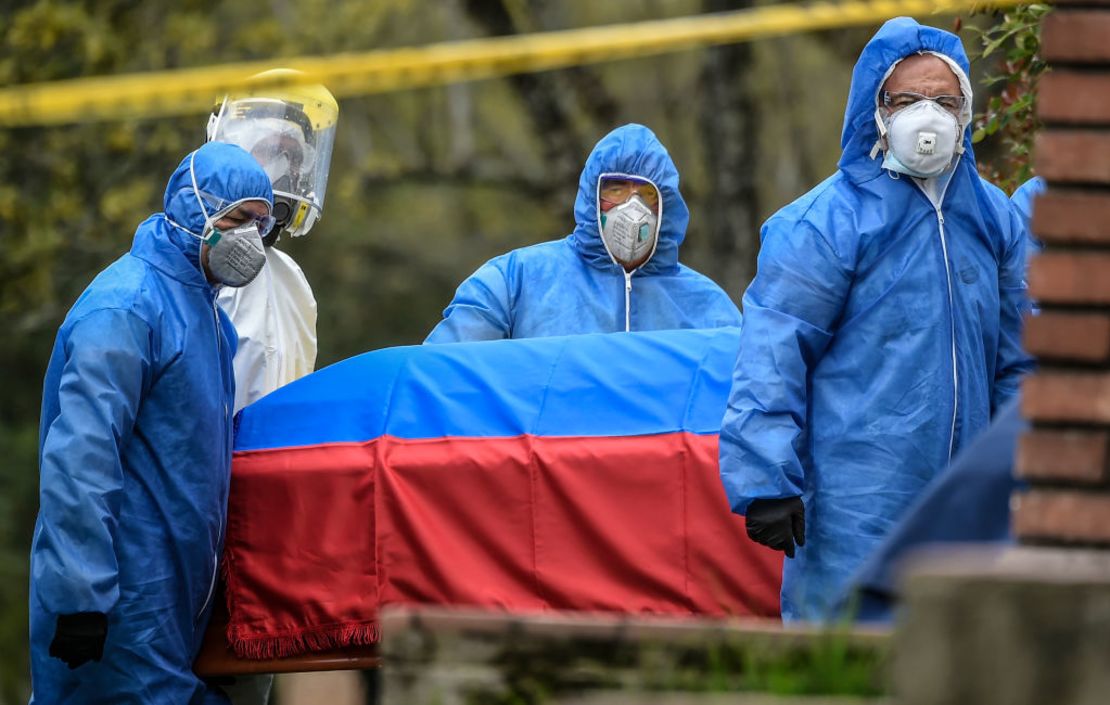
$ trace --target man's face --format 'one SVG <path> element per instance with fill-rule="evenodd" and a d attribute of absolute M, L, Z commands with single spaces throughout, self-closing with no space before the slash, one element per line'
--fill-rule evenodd
<path fill-rule="evenodd" d="M 250 151 L 252 155 L 264 168 L 271 180 L 274 190 L 279 191 L 299 193 L 300 183 L 300 176 L 304 168 L 305 148 L 303 138 L 295 138 L 290 133 L 270 135 L 258 141 Z"/>
<path fill-rule="evenodd" d="M 219 230 L 232 230 L 252 220 L 268 216 L 270 212 L 269 204 L 264 201 L 248 201 L 241 204 L 215 222 L 214 227 Z M 202 243 L 201 250 L 201 260 L 205 276 L 209 283 L 217 283 L 209 270 L 209 260 L 210 246 L 206 243 Z"/>
<path fill-rule="evenodd" d="M 882 87 L 882 91 L 892 97 L 890 104 L 886 105 L 879 99 L 887 114 L 891 114 L 912 104 L 912 98 L 905 94 L 918 94 L 925 97 L 952 96 L 959 98 L 962 94 L 958 78 L 948 65 L 939 57 L 928 54 L 908 56 L 897 65 Z M 958 116 L 962 105 L 954 105 L 947 101 L 940 105 Z"/>

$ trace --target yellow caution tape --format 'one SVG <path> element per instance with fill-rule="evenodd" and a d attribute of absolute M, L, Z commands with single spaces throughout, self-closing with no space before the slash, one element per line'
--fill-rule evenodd
<path fill-rule="evenodd" d="M 421 47 L 280 60 L 281 66 L 299 70 L 304 76 L 275 78 L 273 87 L 319 82 L 324 84 L 338 97 L 364 95 L 661 54 L 676 51 L 805 32 L 875 24 L 899 15 L 951 14 L 986 8 L 1003 8 L 1021 4 L 1021 0 L 846 0 L 839 2 L 773 5 L 747 10 L 627 24 L 436 44 Z M 98 120 L 171 116 L 209 111 L 216 98 L 244 86 L 248 77 L 276 66 L 274 61 L 263 61 L 109 77 L 86 78 L 24 85 L 0 89 L 0 126 L 52 125 Z"/>

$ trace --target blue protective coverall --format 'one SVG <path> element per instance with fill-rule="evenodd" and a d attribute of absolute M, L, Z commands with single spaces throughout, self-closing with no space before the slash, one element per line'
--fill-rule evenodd
<path fill-rule="evenodd" d="M 224 535 L 232 443 L 234 328 L 215 302 L 215 290 L 206 280 L 199 263 L 200 240 L 168 224 L 166 217 L 199 234 L 205 223 L 193 191 L 187 156 L 168 182 L 163 212 L 152 216 L 138 226 L 131 249 L 97 276 L 70 310 L 59 330 L 45 378 L 40 431 L 40 506 L 31 553 L 30 618 L 33 703 L 109 704 L 226 702 L 223 696 L 207 689 L 191 670 L 210 611 Z M 236 146 L 211 142 L 196 151 L 195 168 L 199 189 L 228 200 L 272 198 L 270 180 L 251 156 Z M 102 661 L 85 663 L 74 670 L 47 653 L 59 614 L 106 612 L 109 626 Z"/>
<path fill-rule="evenodd" d="M 1021 315 L 1028 305 L 1022 276 L 1025 227 L 1001 191 L 978 177 L 967 130 L 964 147 L 939 207 L 935 207 L 916 180 L 881 169 L 881 155 L 869 156 L 877 137 L 874 115 L 879 86 L 890 65 L 910 54 L 927 49 L 950 56 L 967 72 L 968 60 L 957 36 L 901 17 L 887 22 L 865 47 L 854 70 L 842 138 L 843 153 L 837 173 L 769 219 L 762 229 L 757 275 L 744 295 L 744 329 L 720 442 L 721 477 L 733 511 L 744 514 L 753 499 L 802 496 L 806 513 L 806 545 L 793 560 L 785 560 L 782 595 L 783 619 L 825 619 L 853 574 L 955 452 L 989 423 L 992 413 L 1017 391 L 1020 376 L 1032 364 L 1021 348 Z"/>
<path fill-rule="evenodd" d="M 488 261 L 459 286 L 441 321 L 424 342 L 435 343 L 626 331 L 626 311 L 631 331 L 739 326 L 740 312 L 724 291 L 711 280 L 677 261 L 689 220 L 689 211 L 679 191 L 679 174 L 669 154 L 649 128 L 629 123 L 612 131 L 595 146 L 582 171 L 575 206 L 576 230 L 566 238 L 518 249 Z M 610 256 L 599 233 L 597 192 L 599 177 L 608 172 L 649 178 L 659 189 L 662 202 L 662 220 L 656 249 L 651 259 L 630 274 Z"/>
<path fill-rule="evenodd" d="M 1044 179 L 1040 177 L 1032 177 L 1023 184 L 1015 191 L 1011 197 L 1011 201 L 1022 217 L 1027 225 L 1031 222 L 1033 207 L 1033 201 L 1035 197 L 1046 192 L 1047 185 Z"/>
<path fill-rule="evenodd" d="M 1027 261 L 1043 249 L 1043 244 L 1036 238 L 1031 229 L 1031 222 L 1033 211 L 1033 202 L 1036 197 L 1046 191 L 1047 185 L 1044 179 L 1040 177 L 1032 177 L 1018 188 L 1011 197 L 1011 202 L 1022 218 L 1028 230 L 1028 239 L 1026 243 L 1026 255 Z"/>
<path fill-rule="evenodd" d="M 940 476 L 906 511 L 906 515 L 867 560 L 853 580 L 851 589 L 844 601 L 854 609 L 857 620 L 869 622 L 889 622 L 899 598 L 899 577 L 905 560 L 915 552 L 933 547 L 940 549 L 955 544 L 996 544 L 1000 546 L 1012 542 L 1010 501 L 1014 492 L 1022 488 L 1014 474 L 1014 462 L 1018 437 L 1029 427 L 1020 414 L 1020 394 L 998 411 L 989 428 L 975 438 Z"/>

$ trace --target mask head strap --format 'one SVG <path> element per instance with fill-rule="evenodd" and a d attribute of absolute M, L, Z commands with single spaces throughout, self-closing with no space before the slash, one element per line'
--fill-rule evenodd
<path fill-rule="evenodd" d="M 190 154 L 190 175 L 195 197 L 200 205 L 201 211 L 205 218 L 205 229 L 207 229 L 208 219 L 207 209 L 199 195 L 199 190 L 194 168 L 195 158 L 195 151 Z M 167 222 L 171 225 L 199 239 L 203 242 L 207 239 L 204 234 L 198 234 L 186 227 L 178 223 L 167 214 L 163 214 Z"/>
<path fill-rule="evenodd" d="M 192 186 L 194 191 L 194 195 L 197 200 L 198 204 L 205 219 L 205 225 L 207 229 L 209 221 L 209 215 L 202 199 L 200 195 L 200 191 L 197 180 L 194 167 L 195 163 L 195 151 L 190 154 L 190 174 Z"/>

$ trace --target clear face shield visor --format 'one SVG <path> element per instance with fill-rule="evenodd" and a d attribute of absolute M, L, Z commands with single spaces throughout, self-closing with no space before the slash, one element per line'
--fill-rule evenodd
<path fill-rule="evenodd" d="M 294 236 L 305 235 L 322 212 L 335 136 L 337 113 L 333 106 L 314 100 L 312 106 L 290 100 L 255 97 L 226 99 L 209 129 L 209 140 L 235 144 L 252 154 L 270 177 L 274 194 L 274 214 L 280 227 Z"/>

